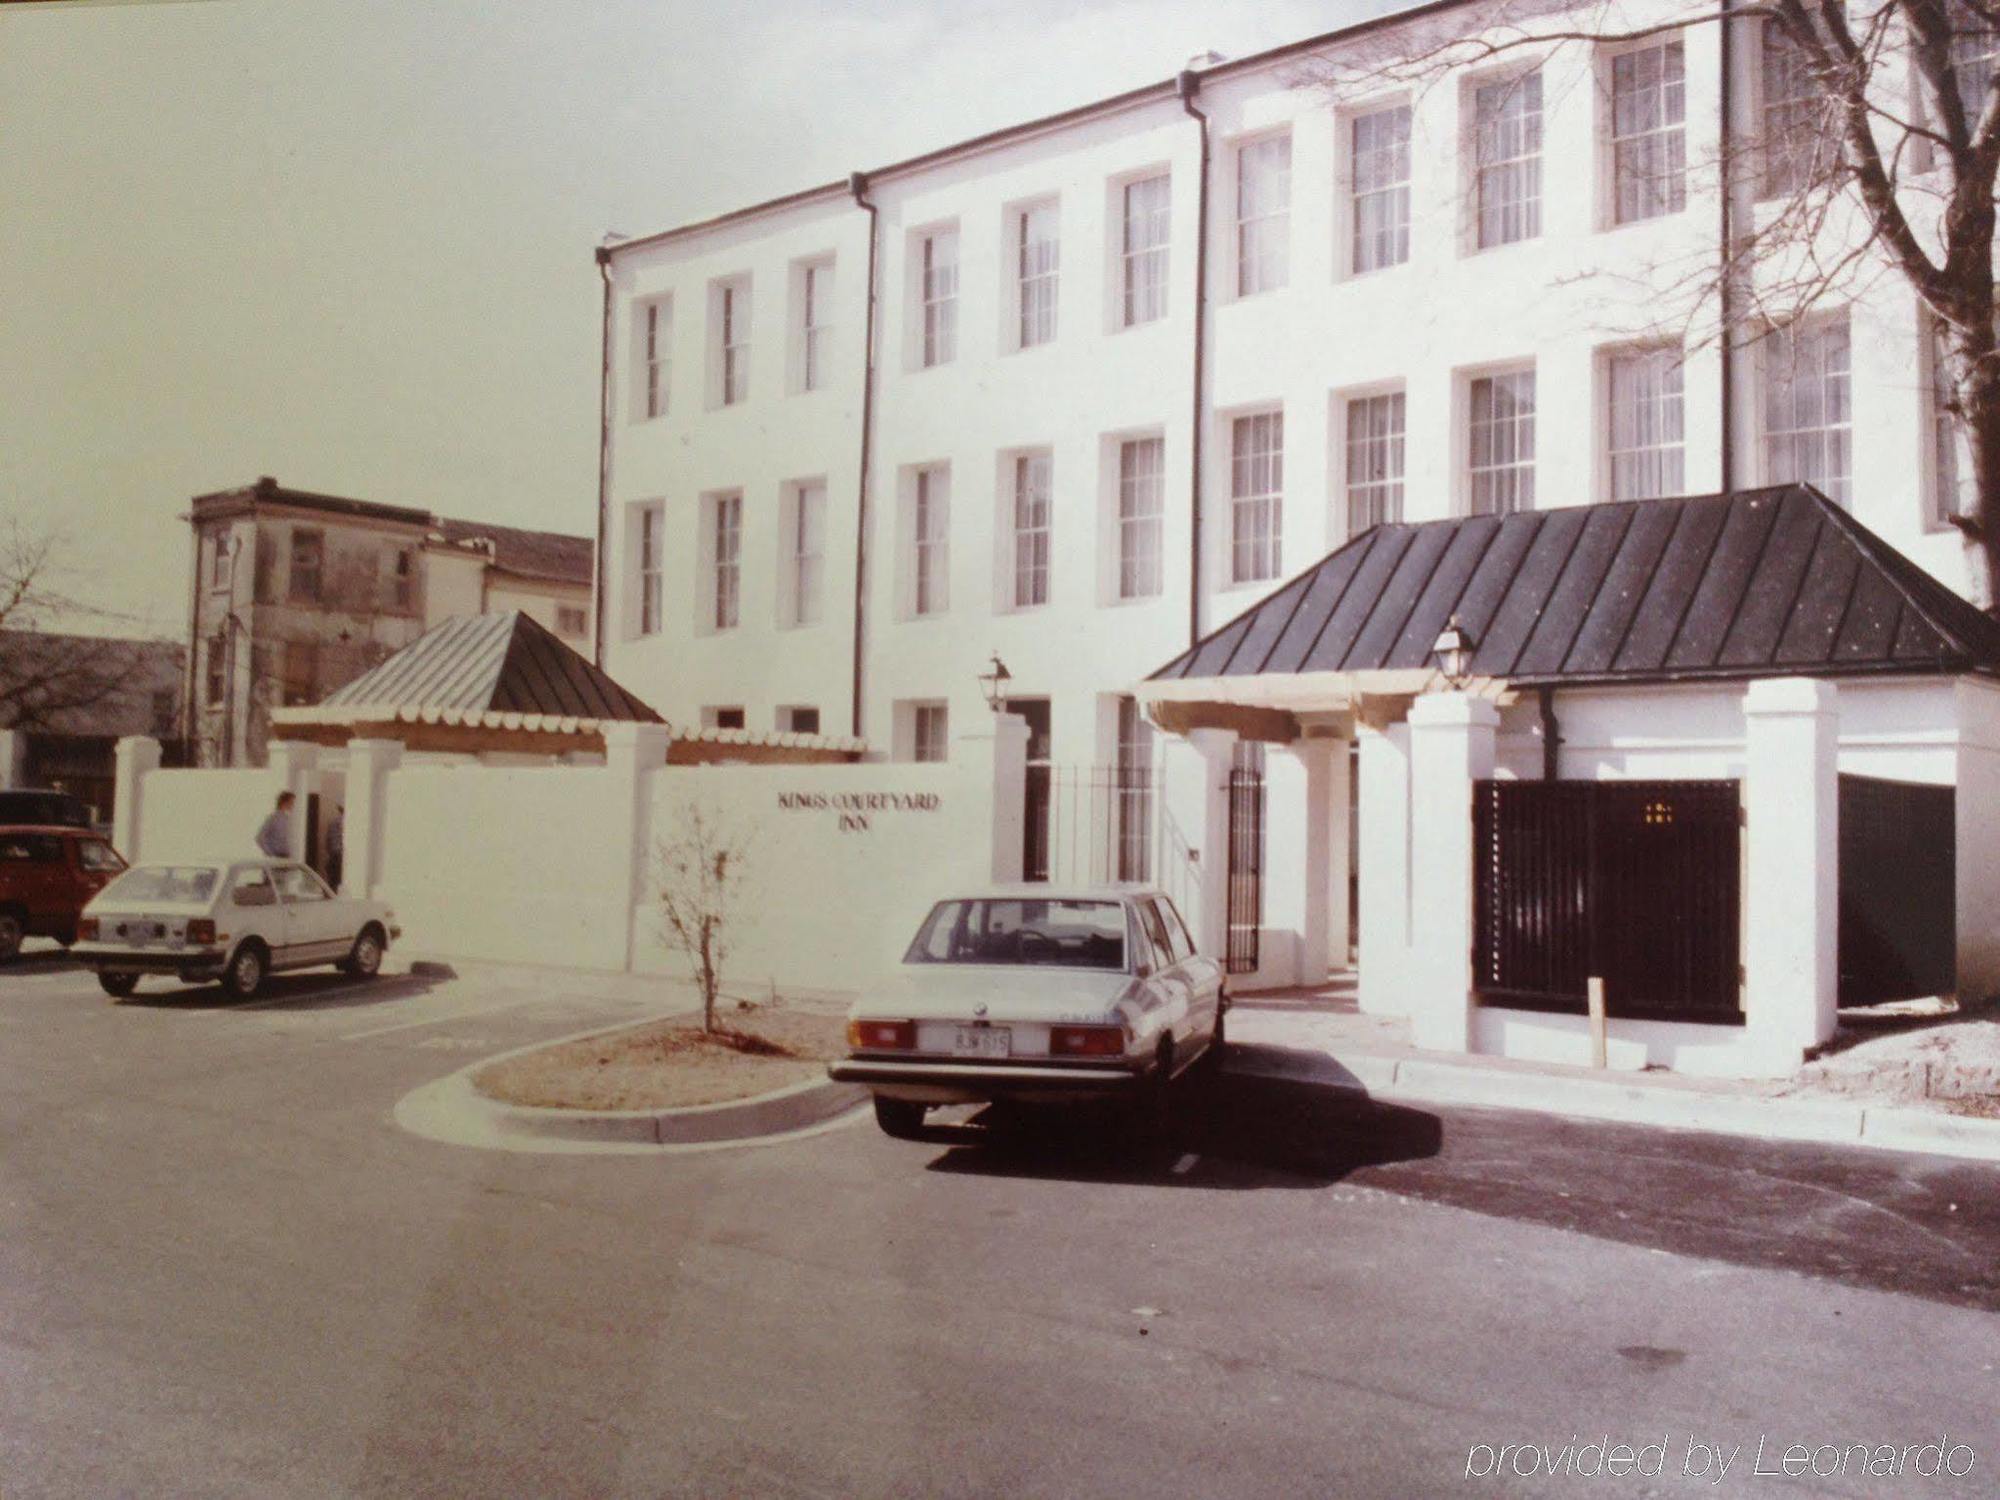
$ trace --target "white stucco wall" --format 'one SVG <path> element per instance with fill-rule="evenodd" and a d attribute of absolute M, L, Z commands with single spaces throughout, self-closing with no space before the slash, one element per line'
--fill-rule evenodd
<path fill-rule="evenodd" d="M 236 859 L 256 856 L 255 835 L 274 805 L 280 782 L 276 773 L 262 769 L 176 769 L 150 771 L 144 779 L 137 850 L 124 851 L 131 860 L 153 862 L 186 859 Z"/>

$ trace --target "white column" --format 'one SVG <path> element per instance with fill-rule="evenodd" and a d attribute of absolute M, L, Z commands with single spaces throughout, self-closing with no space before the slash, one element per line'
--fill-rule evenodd
<path fill-rule="evenodd" d="M 268 745 L 267 762 L 278 791 L 291 791 L 294 797 L 289 829 L 289 845 L 294 857 L 302 861 L 307 850 L 308 790 L 306 782 L 317 761 L 319 747 L 311 742 L 273 741 Z"/>
<path fill-rule="evenodd" d="M 112 846 L 131 863 L 139 860 L 145 778 L 160 767 L 163 749 L 157 740 L 144 736 L 126 736 L 116 743 L 113 827 Z"/>
<path fill-rule="evenodd" d="M 1838 806 L 1838 720 L 1836 687 L 1830 682 L 1805 677 L 1754 681 L 1746 691 L 1745 872 L 1741 919 L 1748 1047 L 1761 1070 L 1785 1073 L 1798 1066 L 1806 1049 L 1834 1034 L 1837 1016 Z"/>
<path fill-rule="evenodd" d="M 366 898 L 374 893 L 384 868 L 383 853 L 387 836 L 387 777 L 400 763 L 404 747 L 400 741 L 362 738 L 347 742 L 347 767 L 343 824 L 343 894 Z"/>
<path fill-rule="evenodd" d="M 1266 762 L 1266 858 L 1264 881 L 1266 939 L 1274 928 L 1292 935 L 1289 972 L 1268 972 L 1266 982 L 1320 985 L 1335 964 L 1331 927 L 1335 882 L 1331 784 L 1346 768 L 1334 769 L 1334 751 L 1345 754 L 1345 743 L 1322 739 L 1301 739 L 1273 749 Z M 1344 967 L 1345 848 L 1342 828 L 1340 881 L 1343 939 L 1337 956 Z M 1268 961 L 1277 955 L 1264 954 L 1265 968 L 1277 969 Z"/>
<path fill-rule="evenodd" d="M 652 824 L 652 773 L 665 767 L 672 731 L 668 725 L 651 723 L 612 723 L 604 726 L 605 770 L 620 813 L 616 825 L 627 830 L 622 912 L 624 934 L 623 953 L 603 955 L 605 963 L 630 971 L 634 960 L 635 921 L 641 904 L 648 906 L 655 833 Z M 593 774 L 582 770 L 572 773 L 580 776 Z"/>
<path fill-rule="evenodd" d="M 2000 992 L 2000 862 L 1992 853 L 2000 844 L 2000 688 L 1982 679 L 1963 678 L 1955 686 L 1957 733 L 1955 777 L 1955 874 L 1957 994 L 1962 1005 L 1973 1005 Z"/>
<path fill-rule="evenodd" d="M 1413 1001 L 1410 958 L 1411 910 L 1410 869 L 1410 726 L 1401 723 L 1379 728 L 1359 726 L 1358 840 L 1359 908 L 1358 1001 L 1364 1013 L 1407 1015 Z"/>
<path fill-rule="evenodd" d="M 1348 969 L 1352 940 L 1349 876 L 1353 857 L 1350 851 L 1353 767 L 1350 740 L 1329 738 L 1325 824 L 1327 839 L 1326 867 L 1329 879 L 1326 930 L 1326 961 L 1329 973 Z"/>
<path fill-rule="evenodd" d="M 22 731 L 8 729 L 0 731 L 0 790 L 12 789 L 22 786 L 27 748 L 27 735 Z"/>
<path fill-rule="evenodd" d="M 1417 697 L 1410 710 L 1411 890 L 1414 918 L 1412 967 L 1417 992 L 1411 997 L 1412 1037 L 1418 1046 L 1461 1053 L 1470 1049 L 1473 971 L 1473 782 L 1490 777 L 1494 768 L 1499 714 L 1492 702 L 1455 692 Z"/>
<path fill-rule="evenodd" d="M 1188 922 L 1201 952 L 1221 959 L 1227 952 L 1228 780 L 1237 737 L 1234 731 L 1205 727 L 1163 741 L 1162 769 L 1164 816 L 1160 853 L 1161 880 Z"/>
<path fill-rule="evenodd" d="M 980 858 L 974 861 L 984 871 L 974 876 L 1005 884 L 1021 881 L 1024 871 L 1026 762 L 1030 732 L 1026 718 L 1014 713 L 994 713 L 973 721 L 978 727 L 967 733 L 952 736 L 952 761 L 962 764 L 968 776 L 976 777 L 990 788 L 990 816 L 985 834 L 987 842 Z"/>

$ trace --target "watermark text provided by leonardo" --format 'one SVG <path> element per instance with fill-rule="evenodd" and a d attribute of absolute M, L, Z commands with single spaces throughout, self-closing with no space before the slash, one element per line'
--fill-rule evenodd
<path fill-rule="evenodd" d="M 1720 1485 L 1726 1478 L 1821 1479 L 1848 1477 L 1964 1479 L 1972 1473 L 1977 1458 L 1971 1448 L 1944 1435 L 1919 1443 L 1786 1441 L 1761 1434 L 1752 1442 L 1707 1441 L 1690 1434 L 1683 1442 L 1668 1434 L 1651 1443 L 1615 1442 L 1607 1435 L 1589 1441 L 1573 1434 L 1566 1442 L 1475 1443 L 1469 1448 L 1464 1477 L 1611 1477 L 1677 1478 Z"/>

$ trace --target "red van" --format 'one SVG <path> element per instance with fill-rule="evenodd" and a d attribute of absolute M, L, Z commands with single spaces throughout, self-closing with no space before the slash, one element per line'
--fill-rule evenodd
<path fill-rule="evenodd" d="M 105 838 L 87 829 L 45 824 L 0 826 L 0 963 L 14 958 L 27 936 L 46 936 L 66 945 L 76 940 L 78 914 L 103 886 L 127 866 Z"/>

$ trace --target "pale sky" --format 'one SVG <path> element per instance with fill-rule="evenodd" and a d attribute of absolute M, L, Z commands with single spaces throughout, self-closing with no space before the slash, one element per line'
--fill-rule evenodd
<path fill-rule="evenodd" d="M 185 634 L 188 497 L 271 474 L 287 485 L 532 527 L 594 530 L 600 288 L 591 251 L 607 230 L 641 234 L 781 194 L 1168 76 L 1201 50 L 1242 56 L 1391 8 L 1381 0 L 1007 0 L 824 0 L 481 0 L 118 0 L 0 6 L 0 515 L 64 529 L 70 588 L 138 633 Z"/>

